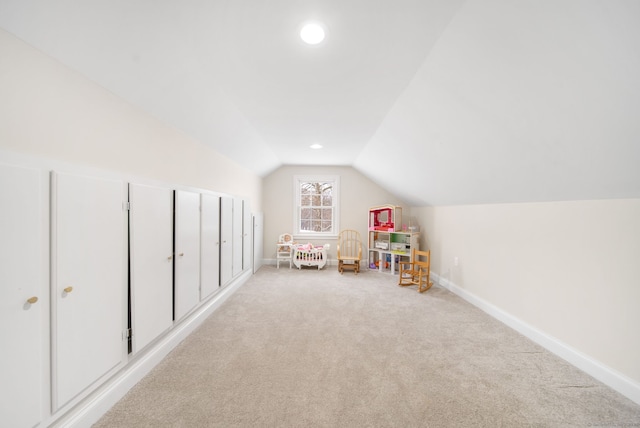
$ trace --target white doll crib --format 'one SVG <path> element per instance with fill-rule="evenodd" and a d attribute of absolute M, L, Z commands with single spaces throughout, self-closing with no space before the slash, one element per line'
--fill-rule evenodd
<path fill-rule="evenodd" d="M 317 266 L 319 270 L 325 266 L 327 261 L 327 249 L 323 246 L 314 246 L 310 244 L 294 245 L 293 261 L 294 265 L 299 269 L 303 266 Z"/>

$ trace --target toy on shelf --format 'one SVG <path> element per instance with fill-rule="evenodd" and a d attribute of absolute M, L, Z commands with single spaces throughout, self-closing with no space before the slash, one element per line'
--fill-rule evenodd
<path fill-rule="evenodd" d="M 391 205 L 385 205 L 383 206 L 373 207 L 369 209 L 369 231 L 397 231 L 401 230 L 402 224 L 402 207 Z"/>
<path fill-rule="evenodd" d="M 376 260 L 373 264 L 373 269 L 379 269 L 381 260 Z M 383 264 L 384 269 L 389 269 L 390 267 L 390 262 L 388 261 L 384 261 Z"/>

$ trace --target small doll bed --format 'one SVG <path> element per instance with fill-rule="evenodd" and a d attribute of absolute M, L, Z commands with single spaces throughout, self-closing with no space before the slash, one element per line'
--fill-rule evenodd
<path fill-rule="evenodd" d="M 300 244 L 294 246 L 293 261 L 294 265 L 299 269 L 303 266 L 317 266 L 319 270 L 326 265 L 327 257 L 327 250 L 322 246 L 314 246 L 311 244 Z"/>

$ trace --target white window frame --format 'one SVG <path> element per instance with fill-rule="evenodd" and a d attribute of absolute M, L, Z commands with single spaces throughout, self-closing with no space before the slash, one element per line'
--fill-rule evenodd
<path fill-rule="evenodd" d="M 340 200 L 339 194 L 340 190 L 340 176 L 336 175 L 294 175 L 293 180 L 294 204 L 293 209 L 294 210 L 293 217 L 294 220 L 293 231 L 295 238 L 314 239 L 336 239 L 340 230 L 339 226 L 340 210 L 339 204 Z M 329 232 L 312 232 L 300 230 L 301 222 L 300 214 L 301 212 L 301 182 L 332 182 L 332 200 L 333 204 L 332 217 L 332 230 Z"/>

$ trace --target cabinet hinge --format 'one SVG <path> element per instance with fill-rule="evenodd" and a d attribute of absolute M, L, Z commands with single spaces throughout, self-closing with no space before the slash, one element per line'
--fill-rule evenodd
<path fill-rule="evenodd" d="M 128 202 L 123 202 L 123 209 L 127 211 L 131 210 L 130 209 L 130 202 L 126 201 Z"/>
<path fill-rule="evenodd" d="M 128 328 L 130 329 L 125 329 L 122 333 L 122 338 L 123 340 L 127 340 L 131 338 L 132 336 L 132 329 Z"/>

